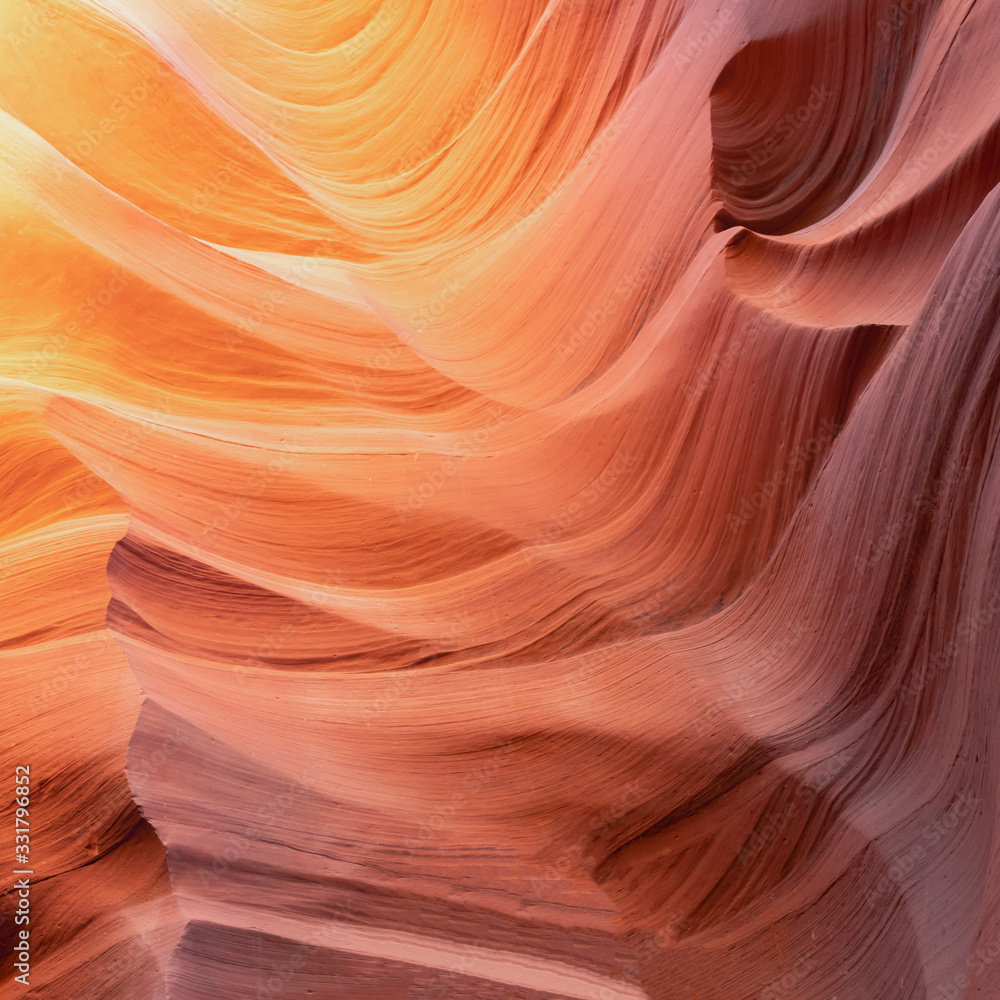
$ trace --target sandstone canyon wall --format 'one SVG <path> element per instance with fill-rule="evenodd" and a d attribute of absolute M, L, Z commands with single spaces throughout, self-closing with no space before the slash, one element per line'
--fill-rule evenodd
<path fill-rule="evenodd" d="M 1000 1000 L 1000 457 L 1000 1 L 968 0 L 6 0 L 0 11 L 0 193 L 2 270 L 0 572 L 4 733 L 3 996 L 52 1000 L 562 1000 Z"/>

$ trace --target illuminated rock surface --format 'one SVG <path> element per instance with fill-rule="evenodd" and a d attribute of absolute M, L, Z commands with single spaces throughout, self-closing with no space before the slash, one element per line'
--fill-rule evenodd
<path fill-rule="evenodd" d="M 327 998 L 665 1000 L 943 1000 L 1000 997 L 1000 849 L 997 845 L 1000 627 L 1000 62 L 1000 1 L 628 2 L 106 0 L 102 3 L 9 1 L 0 16 L 0 208 L 3 214 L 2 456 L 3 711 L 10 764 L 32 765 L 32 995 L 57 1000 Z M 15 939 L 7 894 L 2 935 Z"/>

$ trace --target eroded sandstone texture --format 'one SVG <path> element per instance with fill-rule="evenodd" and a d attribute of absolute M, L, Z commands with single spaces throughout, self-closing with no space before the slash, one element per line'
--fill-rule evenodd
<path fill-rule="evenodd" d="M 1000 998 L 1000 848 L 997 843 L 1000 626 L 1000 0 L 7 0 L 0 11 L 2 543 L 5 889 L 13 889 L 14 765 L 32 767 L 31 980 L 25 988 L 5 946 L 2 995 L 65 1000 L 447 1000 L 944 1000 Z M 17 893 L 7 892 L 0 934 L 13 945 Z"/>

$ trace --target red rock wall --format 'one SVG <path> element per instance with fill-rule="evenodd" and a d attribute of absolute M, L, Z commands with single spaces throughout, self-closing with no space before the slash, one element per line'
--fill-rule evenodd
<path fill-rule="evenodd" d="M 333 4 L 289 0 L 10 0 L 0 15 L 0 209 L 3 213 L 0 577 L 6 772 L 2 995 L 48 998 L 508 1000 L 996 1000 L 1000 995 L 1000 851 L 997 846 L 1000 625 L 1000 62 L 1000 4 L 994 0 L 692 0 L 390 0 Z M 16 766 L 30 770 L 30 984 L 17 977 Z"/>

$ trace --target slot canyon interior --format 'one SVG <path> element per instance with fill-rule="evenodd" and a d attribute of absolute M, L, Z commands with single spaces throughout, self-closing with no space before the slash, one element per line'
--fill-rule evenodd
<path fill-rule="evenodd" d="M 0 702 L 4 739 L 0 999 L 62 1000 L 1000 1000 L 1000 0 L 1 0 L 0 14 Z"/>

